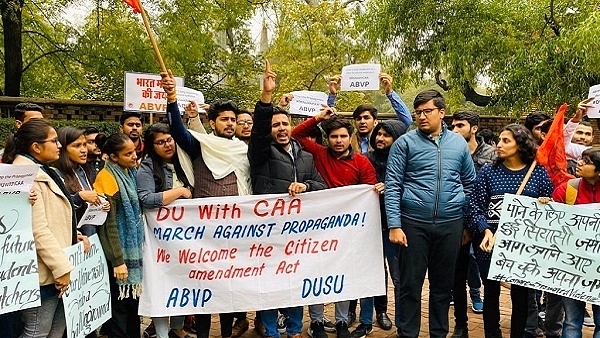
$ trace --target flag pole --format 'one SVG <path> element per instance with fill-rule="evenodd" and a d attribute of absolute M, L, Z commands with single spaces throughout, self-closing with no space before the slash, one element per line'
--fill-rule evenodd
<path fill-rule="evenodd" d="M 155 56 L 160 65 L 161 72 L 167 72 L 167 69 L 165 65 L 152 30 L 150 26 L 148 17 L 145 10 L 142 5 L 140 0 L 134 0 L 138 3 L 144 24 L 151 42 Z"/>

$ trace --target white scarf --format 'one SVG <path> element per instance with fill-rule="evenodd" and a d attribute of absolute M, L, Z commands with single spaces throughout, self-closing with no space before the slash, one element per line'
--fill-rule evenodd
<path fill-rule="evenodd" d="M 247 195 L 251 194 L 250 176 L 250 168 L 247 156 L 248 146 L 242 141 L 236 138 L 231 139 L 215 136 L 213 133 L 209 134 L 204 134 L 189 130 L 187 131 L 199 141 L 203 159 L 206 165 L 209 169 L 216 180 L 222 179 L 234 171 L 237 179 L 238 196 Z M 183 170 L 192 186 L 194 185 L 194 180 L 192 162 L 188 154 L 178 146 L 179 159 Z"/>

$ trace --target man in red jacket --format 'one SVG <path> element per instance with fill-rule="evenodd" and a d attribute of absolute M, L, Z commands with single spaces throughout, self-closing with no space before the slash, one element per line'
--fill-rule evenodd
<path fill-rule="evenodd" d="M 303 122 L 292 131 L 292 137 L 299 141 L 304 150 L 310 152 L 313 156 L 316 169 L 322 176 L 329 188 L 360 184 L 377 184 L 377 179 L 375 170 L 368 158 L 352 149 L 350 142 L 353 129 L 352 124 L 348 121 L 335 115 L 335 110 L 331 107 L 325 107 L 318 115 Z M 311 338 L 327 338 L 324 328 L 323 315 L 323 304 L 309 305 L 309 311 L 311 318 L 311 323 L 308 333 Z M 348 315 L 349 301 L 335 302 L 336 331 L 338 338 L 350 338 L 350 333 L 348 329 Z M 326 135 L 329 146 L 321 145 L 310 139 L 311 131 L 320 123 Z"/>

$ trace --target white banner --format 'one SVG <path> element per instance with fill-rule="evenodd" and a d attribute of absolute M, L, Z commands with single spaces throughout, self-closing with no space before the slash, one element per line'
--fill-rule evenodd
<path fill-rule="evenodd" d="M 29 193 L 15 191 L 0 193 L 0 216 L 0 314 L 40 306 L 40 296 L 37 258 L 32 229 L 32 215 L 31 206 L 28 200 Z"/>
<path fill-rule="evenodd" d="M 192 89 L 185 87 L 177 87 L 177 104 L 182 115 L 185 111 L 185 106 L 189 104 L 191 100 L 196 102 L 198 108 L 198 112 L 203 113 L 206 111 L 199 106 L 204 103 L 204 96 L 202 92 Z"/>
<path fill-rule="evenodd" d="M 155 74 L 137 73 L 125 72 L 124 104 L 123 111 L 148 112 L 159 113 L 166 114 L 166 109 L 167 99 L 166 94 L 162 88 L 161 79 L 160 75 Z M 176 87 L 183 87 L 185 80 L 181 77 L 175 77 Z"/>
<path fill-rule="evenodd" d="M 342 72 L 341 91 L 358 91 L 379 90 L 379 76 L 381 69 L 381 64 L 355 64 L 342 67 Z"/>
<path fill-rule="evenodd" d="M 138 314 L 148 316 L 164 316 L 200 313 L 219 313 L 260 310 L 338 301 L 385 294 L 379 199 L 371 186 L 361 185 L 306 193 L 293 197 L 286 195 L 257 195 L 179 200 L 166 207 L 145 213 L 147 223 L 144 253 L 144 283 Z"/>
<path fill-rule="evenodd" d="M 30 192 L 34 179 L 40 167 L 36 165 L 21 165 L 17 166 L 8 164 L 0 164 L 0 192 Z"/>
<path fill-rule="evenodd" d="M 562 296 L 600 305 L 600 211 L 591 209 L 557 203 L 541 204 L 532 198 L 507 194 L 505 196 L 488 278 L 494 280 L 502 281 L 552 293 Z"/>
<path fill-rule="evenodd" d="M 587 116 L 590 118 L 600 118 L 600 84 L 592 86 L 589 90 L 588 97 L 589 98 L 595 97 L 594 98 L 589 104 L 593 105 L 593 107 L 589 108 L 587 111 Z"/>
<path fill-rule="evenodd" d="M 64 249 L 74 267 L 70 274 L 71 280 L 69 287 L 63 296 L 68 338 L 81 338 L 92 332 L 105 322 L 111 318 L 110 291 L 108 269 L 102 247 L 97 235 L 92 235 L 89 239 L 91 243 L 91 250 L 85 254 L 82 242 Z"/>
<path fill-rule="evenodd" d="M 290 114 L 300 115 L 307 116 L 315 116 L 320 112 L 324 104 L 326 107 L 327 103 L 328 96 L 325 92 L 309 91 L 296 91 L 291 93 L 293 95 L 293 99 L 290 103 Z"/>

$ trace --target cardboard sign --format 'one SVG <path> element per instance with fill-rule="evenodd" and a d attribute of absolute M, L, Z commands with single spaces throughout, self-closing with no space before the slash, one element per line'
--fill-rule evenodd
<path fill-rule="evenodd" d="M 595 85 L 589 88 L 588 98 L 594 97 L 594 99 L 589 103 L 595 107 L 593 107 L 588 109 L 587 112 L 587 116 L 590 118 L 600 118 L 600 83 L 599 85 Z"/>

